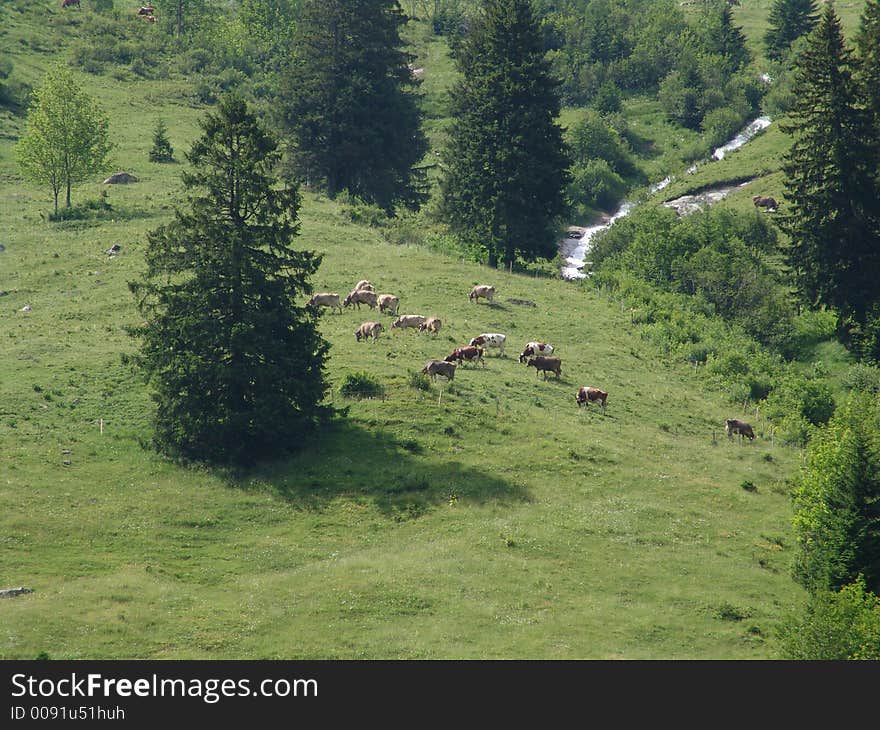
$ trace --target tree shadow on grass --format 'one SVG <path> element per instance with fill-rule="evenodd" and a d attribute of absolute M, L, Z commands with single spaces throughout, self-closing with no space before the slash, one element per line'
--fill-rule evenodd
<path fill-rule="evenodd" d="M 396 519 L 413 519 L 442 503 L 461 502 L 486 503 L 490 502 L 509 503 L 528 502 L 531 498 L 527 489 L 494 476 L 485 470 L 473 468 L 431 452 L 415 439 L 400 439 L 385 431 L 371 431 L 355 423 L 336 421 L 324 429 L 320 435 L 309 439 L 300 453 L 288 459 L 265 465 L 235 479 L 233 485 L 247 490 L 266 485 L 299 509 L 310 511 L 322 511 L 333 501 L 341 497 L 370 502 L 382 513 Z"/>

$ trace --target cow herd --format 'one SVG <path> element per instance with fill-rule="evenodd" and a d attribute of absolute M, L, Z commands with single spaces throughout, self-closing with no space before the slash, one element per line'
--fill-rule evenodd
<path fill-rule="evenodd" d="M 322 292 L 314 294 L 306 305 L 315 309 L 323 307 L 342 313 L 344 308 L 360 308 L 362 304 L 381 313 L 396 316 L 390 326 L 390 330 L 411 328 L 421 332 L 427 332 L 437 336 L 442 324 L 440 317 L 417 314 L 398 314 L 400 300 L 398 296 L 389 293 L 377 294 L 375 287 L 369 280 L 360 280 L 343 299 L 338 292 Z M 420 372 L 435 380 L 438 375 L 449 381 L 453 380 L 457 369 L 466 365 L 486 367 L 485 356 L 490 349 L 497 350 L 499 357 L 506 357 L 505 350 L 507 337 L 504 333 L 484 332 L 470 339 L 467 345 L 456 347 L 445 358 L 428 360 Z M 557 356 L 553 356 L 554 348 L 551 344 L 539 341 L 528 341 L 519 356 L 519 362 L 535 368 L 536 374 L 543 373 L 545 381 L 549 372 L 554 374 L 558 380 L 561 376 L 562 360 Z M 583 386 L 576 392 L 575 399 L 579 407 L 596 402 L 606 413 L 607 392 L 590 386 Z M 357 342 L 377 341 L 386 327 L 379 321 L 365 321 L 353 332 Z M 480 298 L 492 303 L 496 292 L 495 286 L 479 285 L 473 287 L 468 295 L 469 301 L 476 304 Z"/>
<path fill-rule="evenodd" d="M 343 308 L 366 306 L 395 317 L 390 326 L 391 330 L 411 328 L 437 336 L 442 324 L 440 317 L 415 314 L 398 315 L 399 297 L 393 294 L 376 294 L 374 285 L 369 280 L 360 280 L 343 300 L 338 293 L 328 292 L 316 293 L 308 302 L 308 307 L 325 307 L 343 313 Z M 499 357 L 505 357 L 506 335 L 502 333 L 482 333 L 470 339 L 467 345 L 454 348 L 452 352 L 442 359 L 429 359 L 420 372 L 435 380 L 438 375 L 449 381 L 453 380 L 457 369 L 467 364 L 486 368 L 485 355 L 489 349 L 497 349 Z M 528 341 L 519 356 L 519 362 L 535 369 L 536 377 L 542 373 L 545 381 L 550 373 L 561 379 L 562 359 L 554 354 L 554 345 L 539 341 Z M 606 415 L 608 392 L 594 386 L 580 386 L 574 395 L 578 409 L 595 403 Z M 380 322 L 366 320 L 354 332 L 357 342 L 370 340 L 375 343 L 386 327 Z M 735 419 L 725 419 L 725 430 L 728 438 L 738 437 L 755 440 L 754 431 L 748 423 Z M 479 285 L 472 288 L 468 296 L 470 301 L 476 303 L 480 298 L 492 302 L 496 291 L 494 286 Z"/>

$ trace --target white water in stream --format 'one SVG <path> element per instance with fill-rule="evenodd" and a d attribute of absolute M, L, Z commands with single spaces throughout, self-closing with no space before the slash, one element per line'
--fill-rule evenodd
<path fill-rule="evenodd" d="M 559 253 L 566 265 L 561 269 L 561 274 L 564 279 L 571 280 L 586 278 L 590 273 L 583 270 L 590 263 L 587 259 L 591 248 L 591 241 L 596 234 L 609 228 L 618 220 L 630 213 L 637 203 L 631 201 L 624 201 L 613 214 L 594 226 L 586 227 L 569 226 L 566 238 L 559 242 Z M 727 153 L 738 149 L 771 124 L 770 117 L 762 116 L 753 121 L 727 143 L 713 151 L 710 160 L 722 160 Z M 712 202 L 723 197 L 737 186 L 727 186 L 721 189 L 713 196 L 712 191 L 707 191 L 703 194 Z M 648 195 L 653 195 L 671 183 L 673 178 L 669 176 L 652 185 Z M 701 163 L 696 163 L 687 170 L 688 175 L 693 173 Z"/>

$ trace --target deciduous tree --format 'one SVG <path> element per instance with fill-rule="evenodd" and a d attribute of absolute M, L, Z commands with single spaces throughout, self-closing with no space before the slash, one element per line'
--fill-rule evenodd
<path fill-rule="evenodd" d="M 58 213 L 58 198 L 61 190 L 66 189 L 66 207 L 71 207 L 71 186 L 105 169 L 112 145 L 109 139 L 109 120 L 99 106 L 80 86 L 72 71 L 62 66 L 57 66 L 48 72 L 41 87 L 35 93 L 28 114 L 25 132 L 17 148 L 17 157 L 22 174 L 33 182 L 50 185 L 54 198 L 54 211 Z"/>

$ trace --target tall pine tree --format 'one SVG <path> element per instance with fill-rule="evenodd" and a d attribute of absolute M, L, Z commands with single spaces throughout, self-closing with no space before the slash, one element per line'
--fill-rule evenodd
<path fill-rule="evenodd" d="M 327 387 L 323 370 L 328 347 L 317 330 L 315 315 L 295 301 L 311 291 L 309 280 L 321 261 L 313 252 L 293 250 L 291 243 L 298 230 L 299 192 L 293 187 L 279 187 L 274 173 L 280 157 L 275 140 L 263 130 L 242 99 L 233 96 L 222 99 L 216 112 L 208 114 L 201 124 L 203 133 L 186 156 L 193 171 L 182 176 L 187 193 L 186 204 L 175 211 L 174 221 L 148 233 L 147 270 L 144 280 L 130 284 L 146 322 L 131 331 L 142 343 L 134 361 L 152 384 L 157 405 L 154 440 L 160 452 L 189 460 L 238 464 L 294 448 L 299 438 L 327 411 L 321 406 Z"/>
<path fill-rule="evenodd" d="M 787 55 L 794 41 L 810 32 L 816 25 L 818 17 L 818 8 L 816 0 L 775 0 L 771 8 L 768 18 L 768 26 L 763 39 L 766 54 L 770 59 L 779 60 Z"/>
<path fill-rule="evenodd" d="M 858 33 L 856 37 L 857 67 L 856 77 L 862 101 L 872 119 L 875 140 L 880 140 L 880 0 L 867 0 L 862 14 Z"/>
<path fill-rule="evenodd" d="M 853 62 L 833 6 L 829 3 L 798 59 L 793 89 L 795 101 L 788 122 L 780 128 L 792 136 L 792 144 L 784 159 L 785 184 L 788 210 L 779 220 L 792 241 L 787 250 L 788 263 L 795 273 L 801 295 L 809 305 L 827 305 L 837 310 L 841 319 L 841 334 L 861 327 L 878 296 L 877 273 L 880 269 L 880 240 L 878 236 L 878 201 L 874 174 L 870 123 L 860 103 L 852 73 Z"/>
<path fill-rule="evenodd" d="M 416 209 L 426 198 L 424 173 L 416 167 L 429 148 L 422 129 L 416 93 L 419 82 L 410 65 L 414 57 L 404 51 L 400 31 L 406 19 L 396 0 L 303 0 L 294 33 L 292 59 L 282 84 L 283 123 L 290 137 L 294 172 L 309 185 L 325 189 L 332 196 L 344 191 L 391 212 L 397 204 Z"/>
<path fill-rule="evenodd" d="M 555 121 L 560 109 L 558 82 L 551 76 L 549 63 L 545 58 L 541 28 L 530 0 L 485 0 L 480 14 L 462 44 L 455 60 L 463 78 L 453 87 L 451 110 L 452 121 L 445 150 L 441 210 L 450 228 L 461 239 L 484 250 L 489 266 L 510 265 L 519 253 L 527 259 L 555 255 L 555 221 L 565 210 L 563 191 L 568 181 L 568 162 L 561 129 Z"/>

